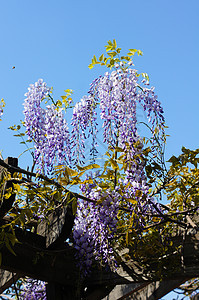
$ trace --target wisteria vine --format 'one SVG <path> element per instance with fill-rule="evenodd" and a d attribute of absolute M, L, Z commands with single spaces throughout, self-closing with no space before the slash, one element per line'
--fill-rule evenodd
<path fill-rule="evenodd" d="M 44 81 L 40 79 L 29 87 L 24 104 L 24 122 L 28 139 L 34 143 L 34 160 L 39 171 L 50 175 L 54 166 L 61 164 L 75 167 L 84 163 L 85 141 L 90 140 L 90 151 L 93 161 L 98 153 L 96 138 L 100 125 L 103 129 L 103 142 L 107 147 L 108 152 L 113 151 L 113 155 L 103 172 L 99 173 L 96 180 L 92 173 L 86 177 L 80 188 L 82 193 L 93 202 L 79 200 L 72 235 L 73 246 L 76 250 L 76 259 L 82 277 L 90 274 L 93 265 L 97 263 L 112 269 L 116 268 L 117 263 L 114 254 L 114 245 L 117 241 L 117 237 L 120 205 L 125 205 L 131 217 L 131 227 L 139 234 L 146 226 L 146 214 L 156 212 L 156 208 L 160 209 L 153 198 L 149 196 L 149 186 L 146 173 L 146 160 L 143 155 L 144 147 L 144 142 L 138 133 L 138 121 L 137 108 L 139 103 L 146 113 L 152 134 L 152 140 L 161 139 L 164 134 L 164 121 L 163 108 L 158 100 L 153 87 L 149 88 L 147 79 L 140 81 L 137 70 L 133 69 L 131 61 L 126 64 L 118 63 L 114 65 L 115 70 L 100 76 L 91 83 L 88 93 L 74 106 L 71 124 L 67 125 L 62 108 L 58 107 L 54 101 L 43 108 L 44 99 L 51 101 L 53 97 L 49 97 L 50 89 Z M 38 285 L 43 292 L 44 283 L 30 280 L 24 288 L 24 299 L 39 299 Z M 117 151 L 121 151 L 123 166 L 122 171 L 118 172 Z M 3 113 L 0 105 L 0 118 Z M 68 132 L 71 125 L 71 133 Z M 102 187 L 104 182 L 106 187 Z"/>

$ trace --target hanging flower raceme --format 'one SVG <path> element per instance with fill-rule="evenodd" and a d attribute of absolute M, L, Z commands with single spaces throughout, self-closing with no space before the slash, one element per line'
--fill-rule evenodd
<path fill-rule="evenodd" d="M 42 79 L 39 79 L 35 84 L 31 84 L 28 89 L 28 93 L 25 94 L 26 98 L 24 102 L 24 106 L 25 124 L 27 132 L 29 138 L 34 140 L 35 144 L 39 144 L 42 139 L 44 139 L 45 135 L 45 126 L 44 128 L 45 121 L 44 123 L 45 117 L 45 110 L 41 107 L 41 103 L 42 99 L 46 97 L 50 91 L 50 88 L 47 87 L 45 81 L 44 83 Z"/>
<path fill-rule="evenodd" d="M 157 214 L 157 210 L 161 211 L 161 208 L 158 203 L 156 203 L 154 198 L 149 195 L 149 187 L 147 183 L 145 178 L 140 177 L 140 180 L 130 180 L 126 178 L 124 179 L 119 178 L 118 183 L 119 190 L 122 191 L 123 199 L 122 204 L 128 209 L 131 216 L 131 230 L 136 231 L 137 234 L 142 232 L 144 228 L 146 225 L 146 215 Z"/>
<path fill-rule="evenodd" d="M 94 261 L 96 260 L 103 264 L 112 268 L 116 267 L 115 266 L 115 259 L 114 259 L 112 246 L 113 238 L 116 232 L 118 205 L 120 196 L 118 192 L 116 191 L 107 190 L 106 193 L 102 192 L 98 187 L 93 188 L 93 187 L 86 186 L 87 195 L 89 190 L 90 190 L 88 197 L 93 200 L 96 201 L 96 203 L 80 202 L 78 206 L 73 233 L 74 246 L 77 251 L 76 257 L 80 268 L 84 275 L 88 274 Z M 102 198 L 104 199 L 101 205 L 97 203 Z M 82 189 L 84 190 L 85 186 L 83 184 Z"/>
<path fill-rule="evenodd" d="M 95 87 L 98 91 L 98 95 L 100 103 L 101 114 L 100 115 L 102 120 L 104 120 L 103 126 L 104 128 L 104 142 L 113 147 L 114 147 L 119 140 L 120 146 L 124 146 L 126 142 L 131 143 L 136 140 L 137 133 L 136 102 L 137 99 L 136 96 L 137 78 L 133 70 L 129 69 L 124 72 L 120 69 L 111 73 L 112 74 L 107 73 L 101 78 L 99 84 Z"/>
<path fill-rule="evenodd" d="M 50 90 L 43 81 L 44 80 L 40 79 L 34 85 L 30 85 L 28 92 L 24 95 L 28 98 L 26 98 L 24 104 L 24 110 L 26 131 L 29 139 L 33 141 L 35 149 L 34 158 L 36 161 L 39 170 L 50 172 L 54 164 L 65 162 L 68 158 L 70 161 L 70 142 L 67 123 L 64 118 L 62 109 L 58 108 L 53 104 L 50 106 L 49 104 L 45 109 L 41 107 L 41 103 L 44 98 L 46 98 L 50 91 Z"/>
<path fill-rule="evenodd" d="M 76 104 L 73 111 L 72 122 L 71 124 L 73 128 L 72 131 L 71 139 L 72 141 L 71 148 L 73 148 L 72 157 L 73 155 L 74 159 L 73 164 L 81 162 L 82 158 L 84 159 L 85 141 L 85 140 L 91 136 L 91 145 L 92 145 L 91 149 L 91 153 L 93 148 L 93 153 L 95 156 L 96 140 L 97 129 L 96 116 L 96 110 L 95 112 L 96 107 L 95 98 L 90 95 L 86 96 L 84 96 L 81 100 L 81 101 Z M 88 132 L 86 132 L 86 131 L 88 127 Z"/>
<path fill-rule="evenodd" d="M 49 169 L 56 163 L 62 163 L 70 160 L 70 144 L 68 128 L 66 121 L 64 118 L 62 110 L 57 108 L 52 104 L 51 106 L 47 106 L 45 113 L 45 147 L 42 148 L 43 152 L 43 157 L 41 163 L 45 163 L 46 167 Z"/>
<path fill-rule="evenodd" d="M 124 147 L 126 143 L 131 144 L 135 142 L 138 138 L 137 129 L 137 105 L 139 102 L 147 113 L 148 121 L 152 123 L 152 132 L 155 124 L 160 123 L 160 127 L 164 124 L 163 110 L 160 103 L 157 99 L 157 97 L 154 92 L 154 88 L 142 88 L 138 82 L 137 71 L 129 68 L 125 70 L 119 69 L 117 71 L 113 71 L 111 74 L 107 73 L 101 78 L 99 83 L 95 87 L 98 91 L 98 96 L 100 101 L 101 117 L 104 121 L 103 128 L 104 126 L 104 141 L 111 145 L 111 144 L 115 145 L 116 140 L 119 137 L 120 146 Z"/>

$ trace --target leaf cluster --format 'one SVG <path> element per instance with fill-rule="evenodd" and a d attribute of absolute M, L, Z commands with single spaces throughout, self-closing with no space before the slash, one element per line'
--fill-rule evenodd
<path fill-rule="evenodd" d="M 3 113 L 3 109 L 5 106 L 5 102 L 3 98 L 0 100 L 0 112 Z M 0 120 L 1 122 L 1 117 Z M 0 116 L 1 116 L 1 115 L 0 114 Z"/>
<path fill-rule="evenodd" d="M 167 199 L 171 201 L 171 207 L 176 210 L 177 208 L 181 211 L 185 209 L 190 209 L 196 207 L 198 207 L 199 203 L 199 171 L 198 167 L 199 159 L 199 149 L 193 150 L 188 149 L 182 146 L 182 153 L 178 157 L 172 156 L 168 161 L 171 165 L 169 171 L 169 176 L 171 179 L 166 186 Z"/>
<path fill-rule="evenodd" d="M 90 70 L 91 69 L 97 64 L 101 65 L 102 66 L 107 66 L 105 67 L 112 69 L 114 66 L 115 68 L 120 65 L 124 70 L 127 66 L 126 67 L 127 63 L 132 63 L 132 58 L 137 52 L 138 56 L 143 54 L 141 50 L 132 49 L 129 49 L 129 53 L 125 56 L 120 56 L 121 48 L 117 47 L 117 44 L 115 39 L 113 39 L 113 42 L 109 40 L 108 43 L 109 44 L 105 46 L 107 55 L 101 54 L 98 59 L 97 59 L 95 55 L 93 56 L 91 64 L 89 66 Z M 143 73 L 145 75 L 142 75 L 148 78 L 146 72 L 145 74 Z"/>

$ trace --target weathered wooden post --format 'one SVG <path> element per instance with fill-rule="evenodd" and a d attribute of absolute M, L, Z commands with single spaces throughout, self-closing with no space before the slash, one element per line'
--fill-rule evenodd
<path fill-rule="evenodd" d="M 67 238 L 71 233 L 74 222 L 74 216 L 72 210 L 72 203 L 68 204 L 63 202 L 55 210 L 55 211 L 50 214 L 47 221 L 45 220 L 41 222 L 38 226 L 37 231 L 38 234 L 45 237 L 46 241 L 46 249 L 56 250 L 63 249 L 64 243 Z M 74 300 L 79 298 L 76 294 L 76 291 L 73 285 L 67 285 L 59 284 L 53 281 L 49 281 L 46 286 L 47 299 L 50 300 L 58 299 L 63 300 Z"/>

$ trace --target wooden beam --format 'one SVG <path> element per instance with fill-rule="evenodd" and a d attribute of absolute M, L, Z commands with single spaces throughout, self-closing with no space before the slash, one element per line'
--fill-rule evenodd
<path fill-rule="evenodd" d="M 136 283 L 130 283 L 132 284 L 119 285 L 115 286 L 111 292 L 105 297 L 101 300 L 104 300 L 127 299 L 122 297 L 128 296 L 140 289 L 146 286 L 146 283 L 142 284 Z M 147 298 L 135 298 L 138 299 L 149 299 Z M 92 300 L 92 299 L 93 298 L 89 299 Z"/>
<path fill-rule="evenodd" d="M 167 294 L 179 286 L 187 280 L 183 279 L 183 280 L 176 279 L 172 280 L 169 280 L 157 281 L 149 284 L 143 287 L 140 284 L 140 287 L 136 289 L 133 289 L 127 293 L 126 292 L 126 288 L 131 288 L 127 286 L 124 286 L 123 292 L 124 291 L 123 295 L 120 297 L 117 296 L 117 291 L 116 289 L 114 295 L 113 293 L 109 295 L 105 298 L 102 300 L 116 300 L 114 299 L 121 300 L 134 300 L 141 299 L 156 300 L 160 299 Z"/>
<path fill-rule="evenodd" d="M 15 273 L 49 282 L 47 290 L 49 300 L 57 298 L 65 300 L 65 295 L 67 295 L 67 299 L 76 299 L 76 294 L 74 292 L 78 285 L 79 272 L 76 267 L 75 254 L 75 250 L 64 242 L 71 232 L 73 226 L 74 218 L 71 206 L 67 206 L 66 203 L 62 203 L 54 212 L 50 214 L 47 221 L 43 221 L 38 227 L 37 234 L 26 231 L 16 228 L 16 235 L 19 241 L 13 248 L 16 255 L 13 255 L 5 246 L 1 249 L 2 255 L 2 263 L 1 268 L 9 271 Z M 88 288 L 88 299 L 99 299 L 104 294 L 109 293 L 112 288 L 116 285 L 121 285 L 113 290 L 113 295 L 118 295 L 118 290 L 122 288 L 126 295 L 121 295 L 120 299 L 126 299 L 130 296 L 144 297 L 151 300 L 157 299 L 172 290 L 186 280 L 193 277 L 199 276 L 199 234 L 192 237 L 187 236 L 185 241 L 181 235 L 173 237 L 175 246 L 183 245 L 183 249 L 181 257 L 181 261 L 175 270 L 169 273 L 167 267 L 164 274 L 169 274 L 166 281 L 158 282 L 159 278 L 155 275 L 157 266 L 151 265 L 147 273 L 134 260 L 123 260 L 117 272 L 108 272 L 104 269 L 98 270 L 93 270 L 91 276 L 82 282 L 82 286 Z M 4 216 L 12 206 L 15 199 L 15 195 L 11 195 L 10 199 L 3 199 L 2 205 L 0 211 L 0 219 Z M 11 273 L 7 272 L 2 278 L 5 287 L 7 278 L 7 283 L 12 281 Z M 5 164 L 16 167 L 17 165 L 17 160 L 9 157 Z M 4 190 L 12 186 L 12 182 L 7 182 Z M 196 226 L 190 223 L 194 230 Z M 111 292 L 108 299 L 110 299 Z"/>
<path fill-rule="evenodd" d="M 46 238 L 46 247 L 50 249 L 54 249 L 58 248 L 63 245 L 66 240 L 72 232 L 72 228 L 74 224 L 74 220 L 75 216 L 73 213 L 72 208 L 72 203 L 69 204 L 68 205 L 66 201 L 62 203 L 47 217 L 47 219 L 42 221 L 38 226 L 37 229 L 37 233 L 42 236 Z"/>
<path fill-rule="evenodd" d="M 65 285 L 75 285 L 77 278 L 79 278 L 78 271 L 76 267 L 75 250 L 71 247 L 64 245 L 62 249 L 52 250 L 45 249 L 45 238 L 36 234 L 16 228 L 16 235 L 20 243 L 15 244 L 13 248 L 16 254 L 16 256 L 11 253 L 5 246 L 2 249 L 2 263 L 1 268 L 9 271 L 49 282 L 56 282 Z M 147 274 L 143 272 L 143 270 L 136 261 L 129 260 L 126 262 L 122 262 L 120 268 L 115 272 L 107 272 L 103 269 L 99 270 L 93 270 L 91 276 L 85 280 L 83 284 L 86 286 L 127 284 L 136 283 L 148 283 L 159 280 L 155 274 L 156 266 L 153 267 Z M 199 276 L 199 242 L 195 239 L 185 240 L 184 246 L 183 263 L 175 268 L 169 276 L 168 279 L 185 279 Z M 169 270 L 165 270 L 166 274 Z"/>
<path fill-rule="evenodd" d="M 11 253 L 5 246 L 1 249 L 2 255 L 2 261 L 1 268 L 7 270 L 11 272 L 19 273 L 25 276 L 42 280 L 48 282 L 56 282 L 62 284 L 74 285 L 77 277 L 76 263 L 74 259 L 74 251 L 71 247 L 64 245 L 63 248 L 56 251 L 50 250 L 52 251 L 46 250 L 45 245 L 45 238 L 36 234 L 27 231 L 23 232 L 19 227 L 16 231 L 16 236 L 21 243 L 16 243 L 13 249 L 16 255 L 16 256 Z"/>

